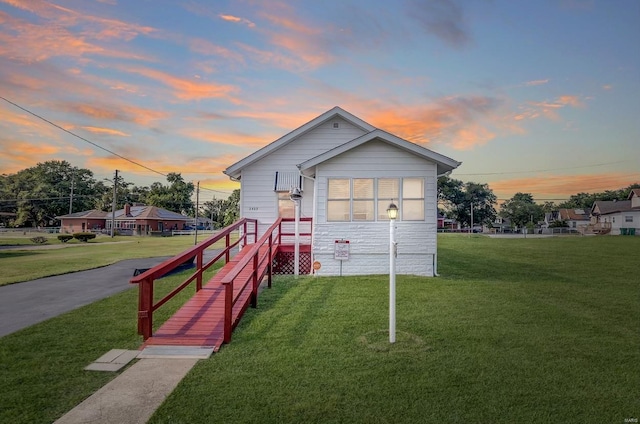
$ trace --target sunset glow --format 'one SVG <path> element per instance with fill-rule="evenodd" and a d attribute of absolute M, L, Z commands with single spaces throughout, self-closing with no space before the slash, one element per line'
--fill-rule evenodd
<path fill-rule="evenodd" d="M 97 179 L 110 178 L 116 168 L 126 180 L 141 186 L 164 180 L 162 174 L 174 171 L 223 195 L 240 186 L 221 173 L 225 168 L 337 105 L 379 128 L 462 162 L 452 178 L 488 184 L 501 200 L 523 191 L 539 199 L 564 199 L 575 193 L 618 189 L 640 181 L 640 57 L 638 53 L 640 2 L 633 0 L 606 1 L 466 2 L 461 0 L 308 2 L 193 1 L 163 3 L 162 7 L 150 7 L 148 2 L 94 1 L 0 0 L 0 97 L 0 154 L 0 174 L 12 173 L 48 160 L 66 160 L 75 166 L 92 169 Z M 159 171 L 154 173 L 131 162 Z M 130 160 L 108 154 L 109 150 Z"/>

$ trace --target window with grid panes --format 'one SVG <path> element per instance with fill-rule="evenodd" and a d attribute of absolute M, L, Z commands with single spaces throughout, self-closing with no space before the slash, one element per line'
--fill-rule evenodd
<path fill-rule="evenodd" d="M 387 211 L 389 204 L 393 202 L 398 204 L 399 194 L 399 179 L 395 178 L 379 178 L 377 181 L 377 217 L 379 221 L 389 221 Z"/>
<path fill-rule="evenodd" d="M 404 178 L 402 182 L 402 204 L 400 208 L 403 221 L 422 221 L 425 219 L 424 200 L 424 179 L 420 178 Z"/>
<path fill-rule="evenodd" d="M 350 179 L 328 179 L 327 212 L 327 221 L 350 221 L 351 183 Z"/>
<path fill-rule="evenodd" d="M 360 178 L 358 179 L 353 179 L 353 202 L 352 204 L 353 212 L 352 221 L 375 221 L 374 188 L 374 179 L 366 179 Z"/>

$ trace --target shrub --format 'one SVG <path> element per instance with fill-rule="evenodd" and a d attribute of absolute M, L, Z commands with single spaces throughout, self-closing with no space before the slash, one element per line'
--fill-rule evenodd
<path fill-rule="evenodd" d="M 34 243 L 35 244 L 43 244 L 47 242 L 48 241 L 46 237 L 42 236 L 38 236 L 30 239 L 30 241 Z"/>
<path fill-rule="evenodd" d="M 74 233 L 72 237 L 82 242 L 87 242 L 88 240 L 96 238 L 96 235 L 92 233 L 82 232 L 84 233 Z"/>
<path fill-rule="evenodd" d="M 65 243 L 70 240 L 74 238 L 74 236 L 69 234 L 62 234 L 57 236 L 58 240 L 62 242 L 63 243 Z"/>

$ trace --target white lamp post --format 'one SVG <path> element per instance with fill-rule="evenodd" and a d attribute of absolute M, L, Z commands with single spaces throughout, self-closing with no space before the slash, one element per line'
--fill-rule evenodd
<path fill-rule="evenodd" d="M 397 217 L 398 209 L 396 205 L 392 202 L 388 207 L 387 211 L 390 223 L 390 264 L 389 303 L 389 339 L 390 343 L 395 343 L 396 339 L 396 313 L 395 309 L 396 299 L 396 266 L 397 244 L 395 240 L 395 221 Z"/>
<path fill-rule="evenodd" d="M 295 237 L 294 244 L 294 275 L 296 278 L 299 274 L 300 246 L 299 224 L 300 218 L 300 203 L 302 195 L 299 188 L 292 188 L 290 192 L 290 199 L 295 203 L 295 207 L 294 236 Z"/>

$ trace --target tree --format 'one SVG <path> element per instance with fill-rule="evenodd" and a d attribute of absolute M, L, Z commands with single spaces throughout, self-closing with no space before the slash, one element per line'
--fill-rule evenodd
<path fill-rule="evenodd" d="M 240 189 L 235 189 L 226 201 L 225 201 L 223 214 L 224 212 L 223 226 L 227 226 L 232 224 L 234 222 L 239 218 L 239 211 Z"/>
<path fill-rule="evenodd" d="M 54 225 L 56 216 L 69 213 L 70 208 L 74 211 L 90 209 L 98 187 L 91 171 L 71 166 L 67 161 L 57 161 L 53 160 L 38 164 L 33 167 L 25 169 L 11 175 L 5 175 L 2 179 L 0 194 L 3 199 L 3 210 L 17 214 L 10 224 L 16 226 L 27 226 Z"/>
<path fill-rule="evenodd" d="M 168 173 L 167 180 L 171 185 L 165 186 L 158 182 L 153 183 L 149 188 L 145 198 L 148 205 L 160 207 L 172 211 L 182 213 L 188 215 L 193 216 L 195 211 L 195 206 L 191 198 L 195 190 L 194 184 L 190 182 L 185 182 L 180 173 Z"/>
<path fill-rule="evenodd" d="M 640 183 L 634 183 L 625 188 L 614 190 L 608 190 L 598 193 L 586 193 L 582 192 L 577 194 L 571 195 L 568 200 L 558 205 L 559 208 L 576 209 L 581 209 L 590 210 L 596 200 L 602 201 L 623 200 L 628 197 L 632 189 L 640 188 Z"/>
<path fill-rule="evenodd" d="M 544 218 L 544 212 L 542 206 L 536 204 L 531 194 L 518 192 L 512 198 L 503 203 L 500 213 L 502 217 L 510 219 L 515 226 L 522 227 L 529 223 L 535 223 Z"/>
<path fill-rule="evenodd" d="M 438 200 L 443 207 L 442 211 L 448 218 L 452 218 L 468 227 L 471 226 L 471 206 L 473 203 L 473 222 L 481 224 L 491 224 L 497 215 L 494 206 L 496 204 L 497 198 L 487 184 L 482 184 L 471 182 L 464 183 L 461 181 L 445 177 L 438 178 Z"/>
<path fill-rule="evenodd" d="M 216 228 L 224 226 L 224 212 L 225 200 L 221 199 L 216 199 L 215 197 L 210 201 L 205 201 L 201 207 L 202 209 L 202 215 L 206 216 L 212 220 Z"/>

